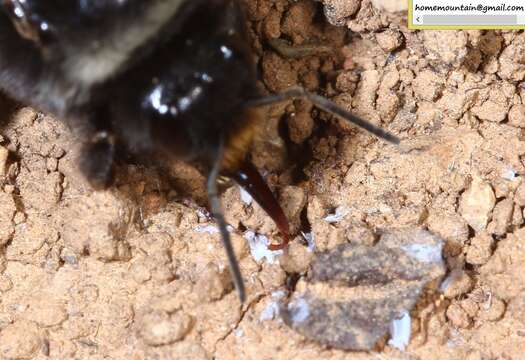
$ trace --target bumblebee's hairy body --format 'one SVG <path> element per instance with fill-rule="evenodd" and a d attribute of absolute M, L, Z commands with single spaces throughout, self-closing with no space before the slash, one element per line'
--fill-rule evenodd
<path fill-rule="evenodd" d="M 96 188 L 107 187 L 112 182 L 113 164 L 117 147 L 138 155 L 153 154 L 197 162 L 204 170 L 214 175 L 209 184 L 210 197 L 217 197 L 213 184 L 219 173 L 231 176 L 244 175 L 244 179 L 261 178 L 256 172 L 248 177 L 241 171 L 261 119 L 260 111 L 247 105 L 250 99 L 261 97 L 256 87 L 257 76 L 249 42 L 246 38 L 245 20 L 235 0 L 190 0 L 61 1 L 53 3 L 40 0 L 3 0 L 0 14 L 0 88 L 19 101 L 63 118 L 85 138 L 80 168 Z M 232 251 L 228 250 L 237 288 L 243 293 L 239 270 Z M 264 201 L 277 204 L 263 182 Z M 212 203 L 212 212 L 221 220 L 220 209 Z M 223 239 L 229 247 L 229 235 L 223 232 Z M 283 215 L 279 205 L 275 209 Z M 250 191 L 260 191 L 253 186 Z"/>
<path fill-rule="evenodd" d="M 305 98 L 324 110 L 360 126 L 385 139 L 395 142 L 395 138 L 378 128 L 355 117 L 328 100 L 300 89 L 292 89 L 286 93 L 263 97 L 257 87 L 257 72 L 247 34 L 246 23 L 238 0 L 56 0 L 0 0 L 0 89 L 18 101 L 56 115 L 65 120 L 77 131 L 81 130 L 84 141 L 80 168 L 95 188 L 105 188 L 111 184 L 117 149 L 122 149 L 134 155 L 167 156 L 194 162 L 209 175 L 207 185 L 211 213 L 217 220 L 235 284 L 241 300 L 245 298 L 244 285 L 221 210 L 217 190 L 217 180 L 220 175 L 230 176 L 243 186 L 275 221 L 284 239 L 280 245 L 271 245 L 270 249 L 283 248 L 289 239 L 288 222 L 279 204 L 258 172 L 248 160 L 249 149 L 263 120 L 258 107 L 297 97 Z"/>
<path fill-rule="evenodd" d="M 188 5 L 181 1 L 166 1 L 154 0 L 147 6 L 137 1 L 123 1 L 118 8 L 113 1 L 95 2 L 99 7 L 79 9 L 82 13 L 74 15 L 83 27 L 76 28 L 74 20 L 51 23 L 47 18 L 58 18 L 60 12 L 70 15 L 74 10 L 59 6 L 52 12 L 54 6 L 44 6 L 33 0 L 41 21 L 57 31 L 67 31 L 68 35 L 38 39 L 12 40 L 19 37 L 16 28 L 6 21 L 0 21 L 0 48 L 5 55 L 0 56 L 0 85 L 11 95 L 21 101 L 32 100 L 32 104 L 43 110 L 55 113 L 85 128 L 94 125 L 92 131 L 111 130 L 115 140 L 132 151 L 143 152 L 154 150 L 165 150 L 183 158 L 212 157 L 219 138 L 235 138 L 227 134 L 230 129 L 245 128 L 242 122 L 250 120 L 237 114 L 244 113 L 243 105 L 248 97 L 258 96 L 255 87 L 256 75 L 242 22 L 237 17 L 225 16 L 226 1 L 210 1 L 208 5 L 197 7 L 198 0 Z M 108 18 L 116 11 L 122 12 L 111 25 Z M 106 30 L 104 37 L 99 35 L 100 27 Z M 96 114 L 92 119 L 86 119 L 92 112 Z M 138 15 L 133 21 L 129 19 L 133 14 Z"/>

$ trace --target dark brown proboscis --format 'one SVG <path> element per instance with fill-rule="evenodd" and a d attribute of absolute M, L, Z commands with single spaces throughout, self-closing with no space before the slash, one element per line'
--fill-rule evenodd
<path fill-rule="evenodd" d="M 283 237 L 283 242 L 279 244 L 271 244 L 267 247 L 271 250 L 277 250 L 285 248 L 289 242 L 290 238 L 288 220 L 276 199 L 266 183 L 258 171 L 251 162 L 245 161 L 241 166 L 236 173 L 232 175 L 232 178 L 248 192 L 263 209 L 274 221 Z"/>

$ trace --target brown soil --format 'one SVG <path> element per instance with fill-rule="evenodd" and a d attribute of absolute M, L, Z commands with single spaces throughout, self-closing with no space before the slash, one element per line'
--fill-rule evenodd
<path fill-rule="evenodd" d="M 0 136 L 0 355 L 4 359 L 313 359 L 520 359 L 525 345 L 525 232 L 524 227 L 525 179 L 525 33 L 521 31 L 408 31 L 402 1 L 358 0 L 324 0 L 327 17 L 338 27 L 327 24 L 320 4 L 309 0 L 246 0 L 262 84 L 273 93 L 298 84 L 326 96 L 359 115 L 392 131 L 403 140 L 399 147 L 388 145 L 327 115 L 300 100 L 269 108 L 267 125 L 253 149 L 253 159 L 279 197 L 295 231 L 312 232 L 316 251 L 330 250 L 343 243 L 373 244 L 379 232 L 395 228 L 425 228 L 446 240 L 444 254 L 450 279 L 445 291 L 412 310 L 412 339 L 405 353 L 384 344 L 372 352 L 351 353 L 319 345 L 292 330 L 279 318 L 277 302 L 284 297 L 291 279 L 302 279 L 315 255 L 300 234 L 282 255 L 254 251 L 244 238 L 261 239 L 254 232 L 276 239 L 277 230 L 268 216 L 233 185 L 221 197 L 247 284 L 248 302 L 241 308 L 230 281 L 227 264 L 215 226 L 204 209 L 203 179 L 193 168 L 177 163 L 168 174 L 156 169 L 129 165 L 119 167 L 116 187 L 104 192 L 93 192 L 76 169 L 78 141 L 59 120 L 1 101 L 1 121 L 11 120 Z M 287 40 L 283 48 L 268 45 L 275 39 Z M 324 220 L 338 209 L 336 222 Z"/>

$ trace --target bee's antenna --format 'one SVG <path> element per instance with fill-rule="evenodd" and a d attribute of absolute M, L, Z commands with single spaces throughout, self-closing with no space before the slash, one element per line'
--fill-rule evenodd
<path fill-rule="evenodd" d="M 207 190 L 211 214 L 215 219 L 219 228 L 222 242 L 226 252 L 229 264 L 229 268 L 233 279 L 233 282 L 238 293 L 241 303 L 244 303 L 246 299 L 245 288 L 243 279 L 235 253 L 231 243 L 231 239 L 227 227 L 222 210 L 218 194 L 217 184 L 217 180 L 219 176 L 220 168 L 223 152 L 223 145 L 221 141 L 216 159 L 208 176 L 207 183 Z"/>
<path fill-rule="evenodd" d="M 399 144 L 400 142 L 399 138 L 394 135 L 371 123 L 354 115 L 331 101 L 319 95 L 311 93 L 300 87 L 295 87 L 281 93 L 267 96 L 258 99 L 250 100 L 246 105 L 255 107 L 269 105 L 280 102 L 297 98 L 306 99 L 322 110 L 344 120 L 352 123 L 366 130 L 379 138 L 394 144 Z"/>

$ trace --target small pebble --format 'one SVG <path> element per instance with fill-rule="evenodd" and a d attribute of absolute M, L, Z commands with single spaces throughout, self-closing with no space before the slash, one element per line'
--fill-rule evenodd
<path fill-rule="evenodd" d="M 469 230 L 468 225 L 464 219 L 456 213 L 450 214 L 444 214 L 441 212 L 431 212 L 427 220 L 429 230 L 434 233 L 440 236 L 449 242 L 452 242 L 460 247 L 469 239 Z"/>
<path fill-rule="evenodd" d="M 291 242 L 286 253 L 280 260 L 280 265 L 286 272 L 291 273 L 304 273 L 308 268 L 314 256 L 313 252 L 309 251 L 308 247 L 306 247 L 297 242 Z"/>
<path fill-rule="evenodd" d="M 383 234 L 375 246 L 355 244 L 343 244 L 330 251 L 316 253 L 315 259 L 309 269 L 307 278 L 299 282 L 287 305 L 281 307 L 279 315 L 287 325 L 307 338 L 338 349 L 355 350 L 372 350 L 389 330 L 393 338 L 389 344 L 402 349 L 409 343 L 412 328 L 409 313 L 418 300 L 424 287 L 429 290 L 435 288 L 445 271 L 445 267 L 442 257 L 443 239 L 422 229 L 414 228 L 394 231 Z"/>
<path fill-rule="evenodd" d="M 474 317 L 478 314 L 479 308 L 479 306 L 477 302 L 470 298 L 467 298 L 460 301 L 459 304 L 467 313 L 470 317 Z"/>
<path fill-rule="evenodd" d="M 352 0 L 325 0 L 323 2 L 325 6 L 325 13 L 330 23 L 334 25 L 340 26 L 345 23 L 345 19 L 351 17 L 357 13 L 361 6 L 360 1 Z"/>
<path fill-rule="evenodd" d="M 443 282 L 441 285 L 441 289 L 445 297 L 450 299 L 455 298 L 468 292 L 473 288 L 473 281 L 467 273 L 462 270 L 458 269 L 457 270 L 453 270 Z"/>
<path fill-rule="evenodd" d="M 50 300 L 42 300 L 40 301 L 36 300 L 29 308 L 26 315 L 30 320 L 34 321 L 42 327 L 50 327 L 58 325 L 63 323 L 68 317 L 65 306 L 62 304 L 56 302 L 54 303 Z"/>
<path fill-rule="evenodd" d="M 493 211 L 492 218 L 492 222 L 488 226 L 488 232 L 497 236 L 502 236 L 506 233 L 511 222 L 514 206 L 512 199 L 504 199 L 496 204 Z"/>
<path fill-rule="evenodd" d="M 508 109 L 506 105 L 496 102 L 492 100 L 487 100 L 483 104 L 479 106 L 475 106 L 471 109 L 472 113 L 480 119 L 486 121 L 500 122 L 506 119 L 508 113 Z"/>
<path fill-rule="evenodd" d="M 490 258 L 492 254 L 492 249 L 494 241 L 491 235 L 486 232 L 482 232 L 471 239 L 471 245 L 467 248 L 466 257 L 466 261 L 471 264 L 476 265 L 482 265 L 486 263 Z"/>
<path fill-rule="evenodd" d="M 0 277 L 0 292 L 3 293 L 8 291 L 12 289 L 13 285 L 12 281 L 11 280 L 7 275 L 1 274 Z"/>
<path fill-rule="evenodd" d="M 22 320 L 8 325 L 0 332 L 0 358 L 5 359 L 32 359 L 41 346 L 41 340 L 37 325 L 32 322 Z"/>
<path fill-rule="evenodd" d="M 454 327 L 459 328 L 463 328 L 461 329 L 468 328 L 471 324 L 471 320 L 466 311 L 460 306 L 456 303 L 452 303 L 448 308 L 446 312 L 447 317 Z"/>
<path fill-rule="evenodd" d="M 504 301 L 493 296 L 490 300 L 488 309 L 484 309 L 483 306 L 479 313 L 481 320 L 496 321 L 502 318 L 505 312 L 506 307 Z"/>
<path fill-rule="evenodd" d="M 392 30 L 390 29 L 383 32 L 376 34 L 376 40 L 379 45 L 384 51 L 390 52 L 400 47 L 403 42 L 403 38 L 402 34 L 398 31 Z"/>
<path fill-rule="evenodd" d="M 462 216 L 473 229 L 477 232 L 481 231 L 485 229 L 491 213 L 496 203 L 496 198 L 491 186 L 480 178 L 475 176 L 470 186 L 461 196 L 459 209 Z"/>
<path fill-rule="evenodd" d="M 441 76 L 430 70 L 426 70 L 419 73 L 413 82 L 413 86 L 415 94 L 417 98 L 422 100 L 433 101 L 438 98 L 441 94 L 444 87 L 444 84 Z"/>
<path fill-rule="evenodd" d="M 508 120 L 510 125 L 521 128 L 525 128 L 525 105 L 517 104 L 519 105 L 514 105 L 510 110 L 508 114 Z"/>
<path fill-rule="evenodd" d="M 156 346 L 167 345 L 182 340 L 189 331 L 191 327 L 191 317 L 181 312 L 170 315 L 165 312 L 152 312 L 145 315 L 141 321 L 140 329 L 139 331 L 140 335 L 149 346 Z"/>
<path fill-rule="evenodd" d="M 208 265 L 205 270 L 201 274 L 197 282 L 197 292 L 201 300 L 208 302 L 215 301 L 221 299 L 228 290 L 231 290 L 232 286 L 231 279 L 227 270 L 221 272 L 217 266 L 212 265 Z"/>

